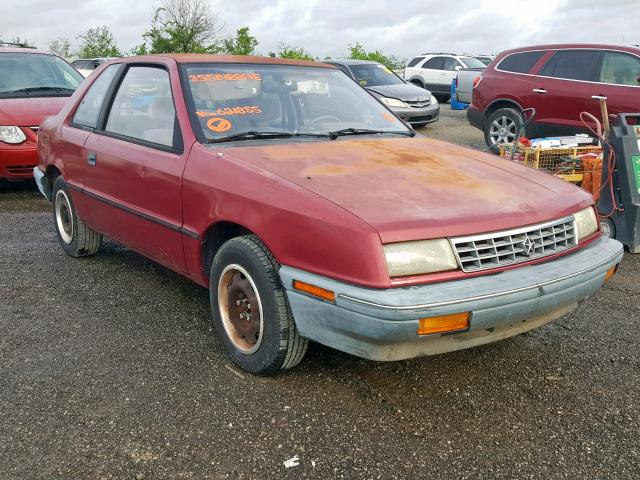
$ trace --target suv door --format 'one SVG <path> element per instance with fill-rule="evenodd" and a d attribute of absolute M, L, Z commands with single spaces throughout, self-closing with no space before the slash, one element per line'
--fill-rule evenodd
<path fill-rule="evenodd" d="M 108 108 L 104 109 L 100 127 L 85 143 L 86 158 L 85 192 L 90 197 L 92 222 L 99 231 L 171 268 L 186 273 L 182 245 L 182 206 L 181 183 L 188 152 L 184 152 L 181 133 L 176 114 L 169 72 L 160 64 L 137 64 L 129 66 L 120 76 L 118 89 L 112 93 Z"/>
<path fill-rule="evenodd" d="M 630 53 L 618 51 L 604 51 L 598 79 L 599 85 L 592 85 L 592 95 L 607 97 L 608 113 L 613 114 L 636 112 L 640 112 L 640 58 Z M 587 110 L 597 118 L 601 119 L 599 100 L 589 97 Z"/>
<path fill-rule="evenodd" d="M 433 93 L 437 93 L 441 94 L 445 92 L 442 87 L 443 83 L 442 77 L 444 74 L 445 57 L 440 56 L 436 56 L 425 61 L 421 66 L 420 75 L 423 79 L 425 84 L 425 88 Z M 445 91 L 449 93 L 449 90 Z"/>
<path fill-rule="evenodd" d="M 572 50 L 556 50 L 546 61 L 537 74 L 531 77 L 529 94 L 526 98 L 525 106 L 535 108 L 536 112 L 534 122 L 538 123 L 554 125 L 557 133 L 557 126 L 564 126 L 574 128 L 583 128 L 583 124 L 580 119 L 580 113 L 586 109 L 593 93 L 593 83 L 597 78 L 602 54 L 599 50 L 578 49 Z"/>

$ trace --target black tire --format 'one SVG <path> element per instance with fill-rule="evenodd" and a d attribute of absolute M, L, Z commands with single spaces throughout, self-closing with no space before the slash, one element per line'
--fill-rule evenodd
<path fill-rule="evenodd" d="M 97 253 L 100 249 L 102 241 L 102 235 L 87 226 L 78 215 L 75 209 L 69 189 L 62 176 L 58 176 L 55 181 L 53 186 L 52 193 L 53 215 L 54 225 L 58 239 L 62 247 L 66 254 L 72 257 L 80 257 L 93 255 Z"/>
<path fill-rule="evenodd" d="M 520 115 L 517 109 L 511 108 L 501 108 L 490 114 L 484 123 L 484 136 L 486 145 L 494 153 L 499 153 L 499 144 L 515 141 L 520 127 Z M 526 136 L 526 132 L 521 132 L 521 136 Z M 501 128 L 505 129 L 503 132 Z"/>
<path fill-rule="evenodd" d="M 423 128 L 430 123 L 428 122 L 424 122 L 422 123 L 412 123 L 411 126 L 414 129 L 418 129 Z"/>
<path fill-rule="evenodd" d="M 616 230 L 615 223 L 609 218 L 600 218 L 600 226 L 603 236 L 602 237 L 616 239 Z"/>
<path fill-rule="evenodd" d="M 213 259 L 210 272 L 210 301 L 216 332 L 234 363 L 246 371 L 261 375 L 272 375 L 282 369 L 292 368 L 302 360 L 308 347 L 308 340 L 299 335 L 288 302 L 285 291 L 281 284 L 278 274 L 278 265 L 267 247 L 254 234 L 234 238 L 224 243 Z M 244 328 L 242 321 L 257 323 L 254 317 L 257 305 L 261 324 L 257 333 L 252 329 L 249 336 L 245 336 L 235 325 Z M 234 296 L 234 292 L 239 292 L 235 285 L 241 285 L 243 289 L 250 289 L 255 295 Z M 243 318 L 242 313 L 238 313 L 243 307 L 240 300 L 233 302 L 233 298 L 241 298 L 248 306 L 243 315 L 249 315 L 251 319 Z"/>
<path fill-rule="evenodd" d="M 443 94 L 434 94 L 439 103 L 446 103 L 450 101 L 451 95 Z"/>
<path fill-rule="evenodd" d="M 426 89 L 425 85 L 419 80 L 417 80 L 413 79 L 415 80 L 410 80 L 410 84 L 411 83 L 421 88 Z"/>

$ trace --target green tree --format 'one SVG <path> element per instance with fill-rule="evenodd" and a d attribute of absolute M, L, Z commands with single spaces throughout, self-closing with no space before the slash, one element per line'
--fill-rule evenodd
<path fill-rule="evenodd" d="M 390 69 L 394 69 L 403 68 L 405 61 L 394 56 L 386 56 L 378 50 L 367 52 L 359 42 L 356 42 L 355 45 L 348 45 L 349 55 L 348 53 L 348 58 L 354 59 L 374 61 L 382 64 L 386 66 Z"/>
<path fill-rule="evenodd" d="M 80 44 L 77 55 L 82 58 L 108 57 L 121 56 L 121 53 L 115 43 L 114 37 L 107 26 L 99 26 L 90 28 L 83 34 L 79 36 Z"/>
<path fill-rule="evenodd" d="M 225 53 L 233 55 L 250 55 L 254 54 L 256 46 L 258 45 L 258 40 L 249 33 L 249 27 L 243 27 L 238 29 L 235 37 L 229 37 L 223 41 L 223 46 L 220 53 Z"/>
<path fill-rule="evenodd" d="M 155 11 L 150 30 L 143 34 L 144 44 L 133 49 L 137 53 L 214 53 L 220 49 L 220 40 L 219 35 L 222 29 L 215 15 L 211 12 L 209 4 L 206 0 L 165 0 L 161 7 Z"/>
<path fill-rule="evenodd" d="M 71 42 L 68 38 L 64 37 L 57 37 L 48 43 L 49 50 L 64 58 L 68 58 L 72 56 L 72 49 Z"/>
<path fill-rule="evenodd" d="M 299 48 L 281 44 L 278 51 L 277 56 L 281 58 L 308 60 L 312 61 L 316 60 L 310 53 L 304 50 L 304 48 L 300 47 Z"/>

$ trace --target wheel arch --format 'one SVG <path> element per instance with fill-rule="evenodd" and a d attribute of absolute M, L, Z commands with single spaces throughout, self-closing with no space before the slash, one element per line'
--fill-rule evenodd
<path fill-rule="evenodd" d="M 208 278 L 213 259 L 220 248 L 225 242 L 233 238 L 246 235 L 255 235 L 261 238 L 257 234 L 245 226 L 232 221 L 220 220 L 212 224 L 207 228 L 202 236 L 201 249 L 201 253 L 203 265 L 203 270 Z"/>
<path fill-rule="evenodd" d="M 407 81 L 411 83 L 415 84 L 421 87 L 426 89 L 426 84 L 423 79 L 422 77 L 415 75 L 408 80 Z"/>
<path fill-rule="evenodd" d="M 491 114 L 498 110 L 502 108 L 514 108 L 521 112 L 524 108 L 515 100 L 507 98 L 500 98 L 502 99 L 497 99 L 491 102 L 484 111 L 482 117 L 482 127 L 484 131 L 484 129 L 486 120 Z"/>

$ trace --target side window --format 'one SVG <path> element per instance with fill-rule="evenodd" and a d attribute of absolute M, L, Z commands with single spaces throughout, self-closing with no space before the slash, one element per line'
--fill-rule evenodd
<path fill-rule="evenodd" d="M 455 58 L 447 57 L 446 57 L 442 60 L 444 60 L 443 70 L 450 71 L 455 71 L 455 67 L 458 66 L 462 66 Z"/>
<path fill-rule="evenodd" d="M 174 130 L 176 126 L 176 116 L 168 72 L 161 68 L 141 66 L 134 66 L 128 70 L 115 96 L 104 131 L 169 147 L 174 145 Z"/>
<path fill-rule="evenodd" d="M 562 50 L 556 52 L 541 70 L 540 75 L 564 79 L 590 81 L 596 81 L 598 76 L 597 73 L 601 52 L 593 50 Z"/>
<path fill-rule="evenodd" d="M 497 69 L 509 72 L 518 73 L 528 73 L 546 52 L 547 51 L 532 51 L 528 52 L 525 52 L 508 55 L 498 64 Z"/>
<path fill-rule="evenodd" d="M 413 58 L 407 65 L 407 67 L 413 67 L 423 60 L 424 60 L 425 57 L 421 56 L 420 56 Z"/>
<path fill-rule="evenodd" d="M 640 86 L 640 59 L 629 54 L 614 52 L 605 52 L 600 78 L 600 82 L 613 84 L 635 86 Z"/>
<path fill-rule="evenodd" d="M 422 68 L 426 69 L 443 70 L 444 68 L 444 62 L 445 58 L 443 57 L 433 57 L 423 64 Z"/>
<path fill-rule="evenodd" d="M 115 64 L 106 68 L 88 89 L 79 105 L 73 118 L 73 124 L 92 128 L 96 128 L 99 114 L 108 89 L 113 79 L 121 65 Z"/>

